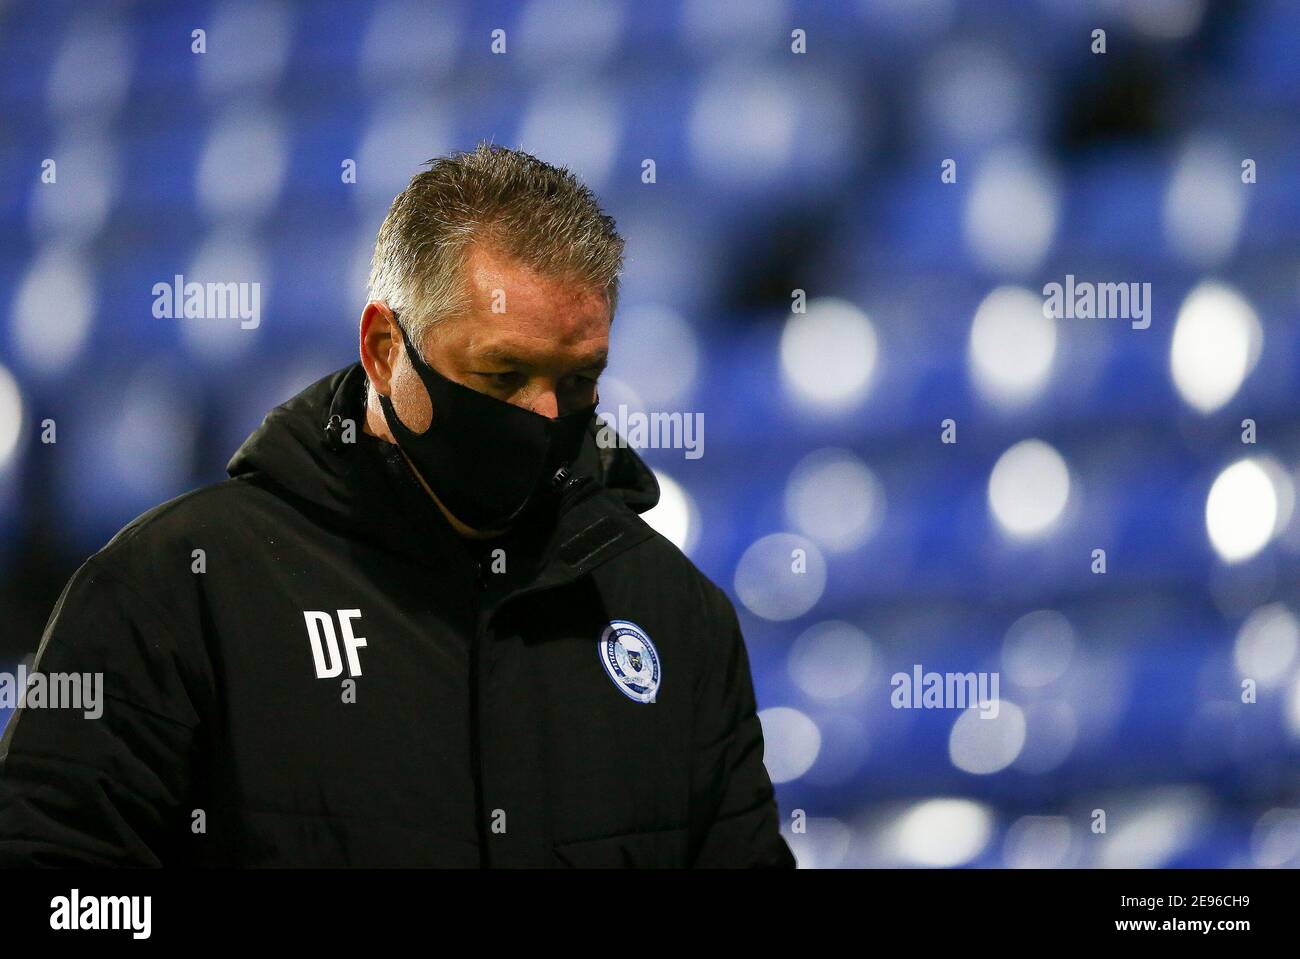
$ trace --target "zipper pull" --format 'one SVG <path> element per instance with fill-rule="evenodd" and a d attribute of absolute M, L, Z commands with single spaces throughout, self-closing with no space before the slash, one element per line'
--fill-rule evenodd
<path fill-rule="evenodd" d="M 332 414 L 324 429 L 325 445 L 334 452 L 340 452 L 344 449 L 343 436 L 343 427 L 342 416 L 338 414 Z"/>
<path fill-rule="evenodd" d="M 588 482 L 591 478 L 587 476 L 573 476 L 568 466 L 561 466 L 553 475 L 551 481 L 551 490 L 553 494 L 563 496 Z"/>

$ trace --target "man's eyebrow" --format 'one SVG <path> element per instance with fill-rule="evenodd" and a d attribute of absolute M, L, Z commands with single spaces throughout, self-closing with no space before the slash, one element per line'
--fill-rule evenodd
<path fill-rule="evenodd" d="M 477 352 L 477 358 L 485 361 L 498 362 L 510 365 L 520 365 L 525 362 L 508 348 L 504 347 L 487 347 Z"/>
<path fill-rule="evenodd" d="M 478 359 L 489 362 L 494 362 L 517 367 L 527 367 L 532 365 L 532 360 L 518 356 L 510 347 L 487 347 L 478 353 Z M 578 360 L 574 368 L 585 370 L 597 369 L 602 370 L 608 365 L 608 350 L 600 350 Z"/>

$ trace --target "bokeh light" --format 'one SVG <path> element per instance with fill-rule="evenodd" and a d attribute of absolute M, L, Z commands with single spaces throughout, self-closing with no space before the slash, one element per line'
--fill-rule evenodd
<path fill-rule="evenodd" d="M 834 411 L 853 406 L 863 397 L 870 385 L 877 364 L 878 342 L 873 324 L 861 310 L 844 300 L 823 299 L 809 301 L 806 314 L 794 314 L 786 321 L 780 344 L 782 369 L 787 387 L 795 399 L 811 407 Z"/>
<path fill-rule="evenodd" d="M 1022 540 L 1038 538 L 1050 532 L 1061 518 L 1070 493 L 1070 474 L 1065 462 L 1059 453 L 1044 441 L 1033 439 L 1020 442 L 1001 455 L 990 474 L 988 485 L 988 504 L 1000 527 L 1012 538 Z"/>
<path fill-rule="evenodd" d="M 1213 482 L 1206 500 L 1205 520 L 1208 536 L 1216 552 L 1226 563 L 1237 563 L 1253 557 L 1266 545 L 1275 532 L 1278 513 L 1278 496 L 1268 473 L 1257 460 L 1249 458 L 1240 460 L 1223 470 Z"/>
<path fill-rule="evenodd" d="M 841 449 L 822 449 L 807 455 L 795 467 L 786 488 L 785 499 L 786 516 L 792 525 L 830 552 L 847 552 L 862 546 L 876 533 L 884 519 L 886 508 L 885 490 L 875 474 L 853 453 Z"/>
<path fill-rule="evenodd" d="M 795 619 L 807 612 L 818 602 L 825 588 L 827 573 L 825 560 L 816 546 L 806 538 L 788 533 L 777 533 L 763 537 L 750 546 L 742 555 L 736 569 L 734 585 L 736 594 L 742 604 L 756 615 L 768 620 L 779 621 Z"/>
<path fill-rule="evenodd" d="M 1188 294 L 1178 312 L 1170 353 L 1171 374 L 1178 391 L 1185 401 L 1201 413 L 1213 413 L 1232 399 L 1255 364 L 1262 348 L 1263 334 L 1258 318 L 1248 302 L 1235 291 L 1223 284 L 1206 282 L 1198 286 Z"/>

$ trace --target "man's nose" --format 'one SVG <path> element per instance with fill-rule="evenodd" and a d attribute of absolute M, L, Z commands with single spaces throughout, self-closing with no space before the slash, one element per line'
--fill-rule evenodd
<path fill-rule="evenodd" d="M 552 419 L 558 417 L 558 397 L 555 388 L 544 388 L 534 399 L 529 408 L 534 412 Z"/>

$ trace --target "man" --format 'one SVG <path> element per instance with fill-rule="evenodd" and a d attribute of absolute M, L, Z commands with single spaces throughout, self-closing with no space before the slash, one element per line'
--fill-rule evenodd
<path fill-rule="evenodd" d="M 0 864 L 319 866 L 794 866 L 779 829 L 746 652 L 733 607 L 723 593 L 637 516 L 658 501 L 654 476 L 628 448 L 599 449 L 593 430 L 598 378 L 605 363 L 624 243 L 589 191 L 568 174 L 517 151 L 483 147 L 430 164 L 395 201 L 377 237 L 368 302 L 360 320 L 360 363 L 323 379 L 272 412 L 229 462 L 231 480 L 187 494 L 136 519 L 78 571 L 61 595 L 40 645 L 35 671 L 104 674 L 103 717 L 62 709 L 22 709 L 0 741 Z"/>

